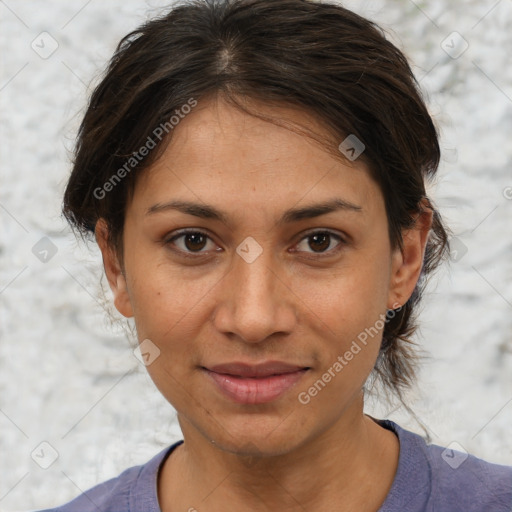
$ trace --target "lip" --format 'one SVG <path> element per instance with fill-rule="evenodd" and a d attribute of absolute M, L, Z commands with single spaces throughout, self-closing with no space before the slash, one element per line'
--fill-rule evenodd
<path fill-rule="evenodd" d="M 211 366 L 206 368 L 206 369 L 219 374 L 224 374 L 238 377 L 253 378 L 268 377 L 274 375 L 279 375 L 291 373 L 308 368 L 305 366 L 294 365 L 279 361 L 268 361 L 263 363 L 253 365 L 241 362 L 235 362 Z"/>
<path fill-rule="evenodd" d="M 310 368 L 277 361 L 271 361 L 255 365 L 236 362 L 218 365 L 203 369 L 208 377 L 211 378 L 221 392 L 236 403 L 247 404 L 263 404 L 274 400 L 281 396 L 298 383 Z"/>

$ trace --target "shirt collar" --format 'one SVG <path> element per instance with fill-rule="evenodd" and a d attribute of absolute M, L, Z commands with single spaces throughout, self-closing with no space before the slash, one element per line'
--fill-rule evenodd
<path fill-rule="evenodd" d="M 420 512 L 424 511 L 430 495 L 431 479 L 431 469 L 426 452 L 424 439 L 417 434 L 407 431 L 391 420 L 374 418 L 370 416 L 378 425 L 395 433 L 399 439 L 400 451 L 397 471 L 390 490 L 385 501 L 378 512 L 392 512 L 398 510 L 408 510 L 408 512 Z M 163 464 L 177 446 L 181 445 L 185 441 L 181 440 L 162 450 L 143 466 L 138 476 L 134 490 L 130 498 L 130 510 L 134 512 L 161 512 L 158 501 L 157 476 L 160 469 Z"/>
<path fill-rule="evenodd" d="M 400 451 L 397 471 L 390 490 L 383 504 L 377 512 L 393 512 L 397 510 L 406 510 L 410 512 L 425 512 L 431 491 L 432 471 L 427 455 L 425 440 L 419 435 L 404 429 L 391 420 L 371 418 L 381 426 L 395 433 L 399 439 Z"/>

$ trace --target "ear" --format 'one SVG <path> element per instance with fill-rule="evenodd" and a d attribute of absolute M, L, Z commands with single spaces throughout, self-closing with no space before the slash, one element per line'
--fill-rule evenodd
<path fill-rule="evenodd" d="M 422 206 L 421 213 L 419 213 L 415 224 L 409 229 L 402 231 L 403 247 L 402 252 L 399 247 L 393 252 L 392 259 L 391 279 L 388 300 L 388 309 L 394 309 L 405 304 L 412 294 L 419 278 L 423 264 L 424 256 L 430 230 L 432 225 L 433 213 L 429 203 L 424 200 Z"/>
<path fill-rule="evenodd" d="M 108 242 L 108 228 L 104 219 L 99 219 L 96 224 L 95 231 L 95 237 L 102 254 L 103 263 L 107 279 L 114 297 L 114 304 L 117 310 L 124 316 L 128 318 L 133 316 L 133 311 L 127 288 L 126 279 L 114 249 Z"/>

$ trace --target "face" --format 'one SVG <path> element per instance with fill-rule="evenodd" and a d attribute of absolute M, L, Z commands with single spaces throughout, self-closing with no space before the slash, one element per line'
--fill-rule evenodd
<path fill-rule="evenodd" d="M 228 451 L 240 452 L 252 446 L 267 454 L 284 453 L 311 440 L 340 422 L 357 397 L 375 362 L 379 350 L 386 311 L 406 302 L 419 276 L 427 228 L 404 234 L 405 252 L 391 251 L 383 196 L 362 161 L 343 163 L 297 133 L 242 113 L 220 100 L 198 105 L 174 130 L 172 141 L 161 158 L 141 176 L 127 210 L 124 229 L 124 276 L 119 263 L 105 243 L 105 230 L 101 220 L 96 231 L 117 309 L 125 316 L 134 316 L 139 339 L 158 356 L 146 367 L 159 390 L 177 411 L 185 437 L 194 433 Z M 290 108 L 270 109 L 260 104 L 259 111 L 298 122 L 322 134 L 322 126 L 313 118 Z M 328 203 L 333 207 L 322 211 L 313 207 Z"/>

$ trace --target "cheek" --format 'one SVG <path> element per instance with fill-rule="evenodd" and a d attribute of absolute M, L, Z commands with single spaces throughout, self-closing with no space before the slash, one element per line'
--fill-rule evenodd
<path fill-rule="evenodd" d="M 337 270 L 332 270 L 329 275 L 321 278 L 301 278 L 296 282 L 295 289 L 300 290 L 298 294 L 310 308 L 312 313 L 319 316 L 334 333 L 343 333 L 344 337 L 357 335 L 358 331 L 374 324 L 381 314 L 386 311 L 389 282 L 389 273 L 386 269 L 386 264 L 381 264 L 377 258 L 354 254 L 352 259 Z"/>
<path fill-rule="evenodd" d="M 184 377 L 205 359 L 205 351 L 209 348 L 201 341 L 212 337 L 201 335 L 208 327 L 216 292 L 222 284 L 222 276 L 220 272 L 202 270 L 198 268 L 180 268 L 167 262 L 155 261 L 152 265 L 148 257 L 143 259 L 145 263 L 140 267 L 142 271 L 132 280 L 130 290 L 138 339 L 142 341 L 148 339 L 157 346 L 163 357 L 147 368 L 155 383 L 162 378 L 172 381 L 173 378 L 183 381 Z"/>
<path fill-rule="evenodd" d="M 325 382 L 338 399 L 340 394 L 349 394 L 362 385 L 372 370 L 379 352 L 386 318 L 387 292 L 389 277 L 386 265 L 379 262 L 377 255 L 373 257 L 362 257 L 321 282 L 311 280 L 307 295 L 305 287 L 299 294 L 305 298 L 312 328 L 316 330 L 317 345 L 319 349 L 319 370 L 315 376 Z M 331 395 L 328 391 L 324 396 Z"/>
<path fill-rule="evenodd" d="M 133 254 L 130 263 L 130 274 L 129 290 L 139 339 L 154 339 L 157 344 L 173 345 L 176 338 L 190 342 L 217 308 L 223 307 L 222 301 L 237 299 L 226 294 L 226 288 L 238 293 L 235 289 L 240 280 L 225 269 L 209 267 L 181 267 L 170 264 L 159 256 L 151 260 L 151 254 L 148 250 L 145 254 Z M 339 266 L 324 269 L 302 267 L 289 273 L 283 272 L 279 280 L 283 286 L 277 285 L 276 293 L 286 295 L 285 301 L 299 312 L 299 321 L 328 339 L 341 334 L 341 339 L 345 340 L 358 335 L 361 330 L 374 324 L 386 307 L 389 276 L 375 251 L 353 251 Z"/>
<path fill-rule="evenodd" d="M 134 316 L 138 339 L 142 341 L 148 339 L 157 347 L 158 356 L 146 368 L 151 378 L 164 397 L 178 410 L 186 409 L 192 395 L 189 385 L 191 373 L 199 362 L 204 359 L 204 348 L 196 341 L 201 338 L 200 330 L 205 323 L 205 319 L 202 313 L 201 301 L 209 287 L 198 282 L 192 283 L 179 277 L 157 269 L 151 272 L 148 266 L 144 278 L 136 280 L 131 290 L 134 304 Z"/>
<path fill-rule="evenodd" d="M 156 343 L 161 343 L 176 336 L 175 332 L 179 332 L 186 325 L 190 326 L 196 317 L 201 307 L 201 302 L 210 287 L 207 282 L 201 281 L 192 282 L 160 270 L 152 271 L 148 268 L 143 278 L 139 280 L 131 288 L 131 294 L 137 331 L 140 339 L 147 338 L 154 338 Z"/>
<path fill-rule="evenodd" d="M 361 265 L 350 272 L 329 281 L 329 285 L 325 287 L 327 294 L 309 294 L 308 305 L 311 312 L 311 324 L 316 331 L 316 347 L 318 351 L 318 365 L 306 383 L 297 390 L 296 400 L 307 407 L 310 417 L 325 417 L 334 422 L 339 416 L 340 412 L 356 397 L 373 369 L 380 349 L 382 334 L 385 325 L 386 299 L 387 295 L 381 289 L 385 281 L 378 270 Z"/>

